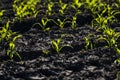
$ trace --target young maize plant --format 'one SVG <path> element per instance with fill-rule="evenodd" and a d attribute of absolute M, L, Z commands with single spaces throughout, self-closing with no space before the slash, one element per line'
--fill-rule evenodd
<path fill-rule="evenodd" d="M 98 17 L 92 20 L 92 28 L 96 29 L 97 31 L 106 29 L 106 26 L 108 26 L 108 21 L 110 20 L 106 17 L 104 17 L 98 14 Z"/>
<path fill-rule="evenodd" d="M 52 13 L 52 8 L 54 5 L 53 1 L 52 3 L 51 1 L 49 4 L 48 2 L 47 11 L 46 9 L 46 14 L 50 16 Z"/>
<path fill-rule="evenodd" d="M 81 2 L 79 1 L 81 0 L 73 0 L 72 4 L 70 5 L 72 8 L 76 10 L 76 12 L 81 12 L 79 8 L 82 8 L 80 7 L 84 4 Z"/>
<path fill-rule="evenodd" d="M 67 20 L 71 20 L 69 18 L 65 18 L 63 21 L 59 19 L 56 20 L 58 21 L 56 21 L 52 19 L 50 20 L 52 21 L 57 25 L 63 30 L 65 25 L 65 24 L 70 23 L 71 23 L 71 22 Z"/>
<path fill-rule="evenodd" d="M 77 18 L 78 17 L 74 16 L 72 18 L 72 29 L 75 29 L 76 27 L 76 22 Z"/>
<path fill-rule="evenodd" d="M 14 43 L 17 39 L 22 37 L 23 36 L 19 35 L 16 33 L 14 34 L 16 34 L 18 35 L 14 36 L 14 39 L 13 37 L 12 41 L 9 42 L 9 49 L 7 51 L 7 56 L 11 57 L 10 58 L 11 60 L 14 56 L 15 55 L 20 59 L 22 59 L 18 52 L 15 50 L 15 43 Z"/>
<path fill-rule="evenodd" d="M 77 14 L 76 12 L 74 16 L 73 14 L 71 21 L 71 25 L 72 29 L 75 29 L 77 25 L 77 20 L 76 22 L 77 18 L 77 15 L 81 14 L 81 12 L 77 12 Z"/>
<path fill-rule="evenodd" d="M 67 10 L 68 4 L 62 2 L 64 1 L 60 0 L 57 2 L 54 3 L 56 4 L 60 7 L 59 12 L 63 15 L 64 15 L 66 8 Z"/>
<path fill-rule="evenodd" d="M 90 11 L 93 15 L 99 14 L 98 13 L 103 10 L 100 9 L 105 6 L 104 2 L 101 1 L 103 0 L 82 0 L 82 4 L 83 2 L 85 9 L 86 7 L 86 11 Z"/>
<path fill-rule="evenodd" d="M 49 31 L 50 29 L 51 28 L 46 26 L 48 22 L 52 21 L 51 20 L 47 18 L 42 18 L 40 23 L 37 23 L 33 24 L 32 28 L 33 27 L 37 25 L 38 25 L 42 28 L 43 32 Z"/>
<path fill-rule="evenodd" d="M 3 28 L 2 26 L 2 29 L 0 31 L 0 43 L 5 45 L 1 45 L 4 47 L 8 46 L 9 44 L 9 49 L 7 50 L 5 50 L 7 54 L 7 56 L 9 56 L 11 60 L 15 54 L 18 58 L 19 57 L 20 60 L 21 58 L 19 54 L 15 49 L 15 43 L 16 39 L 20 38 L 22 36 L 16 33 L 17 32 L 12 32 L 12 30 L 10 30 L 9 26 L 10 22 L 9 20 Z M 4 44 L 7 43 L 6 45 Z M 7 48 L 3 48 L 5 49 Z M 12 40 L 11 41 L 11 39 L 12 39 Z"/>
<path fill-rule="evenodd" d="M 86 38 L 85 36 L 85 40 L 86 46 L 85 44 L 85 49 L 90 49 L 88 48 L 93 49 L 95 46 L 95 44 L 94 44 L 92 39 L 89 38 L 96 36 L 93 34 L 89 34 Z"/>
<path fill-rule="evenodd" d="M 101 36 L 97 39 L 97 41 L 102 40 L 104 40 L 109 44 L 105 46 L 106 48 L 110 48 L 115 50 L 119 55 L 120 53 L 120 49 L 118 47 L 118 42 L 117 42 L 120 36 L 120 32 L 116 32 L 112 29 L 110 28 L 106 28 L 105 30 L 104 28 L 103 35 L 99 35 Z"/>
<path fill-rule="evenodd" d="M 62 37 L 56 40 L 58 41 L 54 40 L 52 40 L 52 47 L 57 53 L 61 53 L 59 52 L 66 46 L 73 48 L 71 45 L 62 44 L 64 45 L 60 44 L 62 43 L 62 38 L 66 35 L 64 34 L 60 36 Z"/>
<path fill-rule="evenodd" d="M 64 13 L 67 7 L 67 4 L 63 3 L 63 5 L 62 3 L 60 7 L 62 8 L 58 11 L 63 15 L 64 15 Z"/>

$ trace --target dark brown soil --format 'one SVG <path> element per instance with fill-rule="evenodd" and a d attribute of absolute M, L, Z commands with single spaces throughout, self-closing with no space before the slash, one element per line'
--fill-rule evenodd
<path fill-rule="evenodd" d="M 107 43 L 103 42 L 97 42 L 95 41 L 96 37 L 91 37 L 91 39 L 96 46 L 92 49 L 85 49 L 85 41 L 84 37 L 85 37 L 89 34 L 95 34 L 96 36 L 102 33 L 100 33 L 91 28 L 90 24 L 93 17 L 87 14 L 77 15 L 77 28 L 73 29 L 72 28 L 68 26 L 66 27 L 62 30 L 56 25 L 49 23 L 48 26 L 52 26 L 50 31 L 44 32 L 43 32 L 39 26 L 31 27 L 34 23 L 40 21 L 42 16 L 43 15 L 38 15 L 38 17 L 36 18 L 31 18 L 27 19 L 25 18 L 20 24 L 18 20 L 13 24 L 11 24 L 11 29 L 14 31 L 20 32 L 22 34 L 22 38 L 19 39 L 15 42 L 16 46 L 16 50 L 18 51 L 22 58 L 22 60 L 19 60 L 18 57 L 14 57 L 14 61 L 8 61 L 9 59 L 3 51 L 0 56 L 0 80 L 116 80 L 116 76 L 118 71 L 120 71 L 120 66 L 117 62 L 116 64 L 116 58 L 117 60 L 118 56 L 114 50 L 107 48 L 103 46 Z M 64 47 L 58 55 L 54 49 L 53 50 L 51 45 L 53 40 L 59 39 L 62 34 L 67 34 L 67 36 L 63 37 L 61 46 L 63 44 L 67 44 L 72 46 L 73 48 L 68 47 Z M 12 0 L 8 1 L 1 0 L 2 4 L 6 4 L 6 5 L 2 5 L 4 10 L 5 8 L 8 12 L 5 13 L 5 16 L 10 18 L 11 20 L 14 16 L 14 12 L 10 11 L 12 2 Z M 118 24 L 112 24 L 111 27 L 112 27 L 118 31 L 120 31 L 120 28 L 118 27 L 120 22 L 116 23 Z M 52 15 L 54 16 L 49 17 L 55 19 L 60 18 L 64 19 L 65 18 L 58 15 L 56 16 Z M 45 54 L 44 55 L 43 50 L 48 50 L 50 54 Z M 2 21 L 1 26 L 6 22 L 6 18 Z M 8 3 L 9 7 L 7 5 Z M 64 1 L 67 2 L 66 0 Z"/>

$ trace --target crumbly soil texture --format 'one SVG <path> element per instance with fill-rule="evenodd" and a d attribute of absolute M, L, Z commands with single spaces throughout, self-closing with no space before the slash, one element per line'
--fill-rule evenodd
<path fill-rule="evenodd" d="M 22 38 L 18 39 L 15 43 L 16 44 L 16 48 L 14 48 L 18 51 L 22 58 L 23 59 L 19 60 L 18 57 L 14 57 L 12 62 L 5 54 L 1 53 L 0 58 L 1 62 L 0 63 L 0 80 L 117 80 L 117 74 L 120 70 L 120 66 L 117 62 L 116 64 L 116 58 L 117 60 L 118 56 L 115 51 L 109 48 L 105 48 L 105 44 L 106 44 L 104 41 L 98 42 L 95 41 L 95 37 L 91 37 L 91 40 L 96 44 L 94 48 L 93 49 L 87 48 L 89 49 L 85 49 L 85 37 L 89 34 L 93 34 L 98 35 L 102 33 L 96 32 L 90 25 L 91 21 L 93 17 L 89 15 L 78 15 L 77 18 L 77 27 L 73 30 L 68 23 L 64 29 L 61 30 L 58 26 L 48 22 L 47 26 L 52 26 L 50 27 L 50 31 L 43 32 L 39 26 L 32 27 L 28 27 L 41 20 L 44 13 L 42 14 L 38 14 L 40 15 L 36 18 L 24 19 L 20 24 L 17 20 L 14 24 L 11 24 L 11 29 L 14 31 L 19 32 L 22 34 Z M 11 19 L 15 16 L 13 11 L 12 10 L 11 11 L 12 7 L 13 0 L 9 0 L 9 1 L 5 0 L 1 0 L 2 2 L 2 8 L 7 10 L 7 11 L 4 16 L 11 18 Z M 61 45 L 66 44 L 66 45 L 70 45 L 73 47 L 65 46 L 58 54 L 52 47 L 52 41 L 60 38 L 62 34 L 66 34 L 66 36 L 62 38 L 62 40 Z M 120 31 L 120 28 L 117 26 L 120 26 L 119 22 L 110 26 L 114 27 L 116 30 Z M 56 16 L 52 16 L 49 18 L 58 19 L 56 18 L 64 19 L 63 15 L 62 18 L 59 14 Z M 5 23 L 6 19 L 2 21 L 1 26 Z M 45 52 L 49 52 L 46 55 Z M 67 13 L 66 16 L 68 16 Z"/>

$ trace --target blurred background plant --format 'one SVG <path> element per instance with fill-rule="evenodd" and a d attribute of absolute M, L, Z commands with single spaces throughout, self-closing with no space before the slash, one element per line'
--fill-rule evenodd
<path fill-rule="evenodd" d="M 113 10 L 111 6 L 110 8 L 110 5 L 106 5 L 104 8 L 104 9 L 99 15 L 98 13 L 96 17 L 94 17 L 94 19 L 92 21 L 92 27 L 97 29 L 98 30 L 102 30 L 102 31 L 108 27 L 112 24 L 116 23 L 118 21 L 115 16 L 115 15 L 120 14 L 120 11 L 116 10 Z"/>
<path fill-rule="evenodd" d="M 38 0 L 21 0 L 23 1 L 19 0 L 14 0 L 13 7 L 13 9 L 15 13 L 16 18 L 21 21 L 22 21 L 23 18 L 33 16 L 31 17 L 36 17 L 39 12 L 36 7 L 38 2 L 40 1 Z"/>
<path fill-rule="evenodd" d="M 75 8 L 76 13 L 81 12 L 80 8 L 85 4 L 79 0 L 73 0 L 73 1 L 70 5 L 74 10 Z"/>
<path fill-rule="evenodd" d="M 106 4 L 105 5 L 104 1 L 100 0 L 81 0 L 84 5 L 85 10 L 83 11 L 88 12 L 89 12 L 93 14 L 94 16 L 102 11 L 102 10 Z"/>

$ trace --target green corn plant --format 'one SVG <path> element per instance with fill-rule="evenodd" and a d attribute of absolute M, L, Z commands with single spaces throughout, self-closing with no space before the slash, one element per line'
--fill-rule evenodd
<path fill-rule="evenodd" d="M 63 30 L 65 25 L 65 24 L 70 23 L 72 22 L 68 21 L 69 18 L 65 18 L 63 21 L 59 19 L 56 20 L 58 21 L 52 20 L 50 21 L 52 21 L 57 25 Z"/>
<path fill-rule="evenodd" d="M 62 0 L 60 0 L 54 3 L 56 4 L 60 7 L 64 4 Z"/>
<path fill-rule="evenodd" d="M 0 17 L 4 15 L 3 14 L 5 11 L 6 10 L 1 10 L 0 13 Z"/>
<path fill-rule="evenodd" d="M 115 15 L 120 14 L 120 11 L 118 10 L 113 10 L 111 6 L 110 8 L 110 5 L 107 5 L 107 8 L 108 18 L 111 19 L 111 23 L 114 19 L 115 21 Z"/>
<path fill-rule="evenodd" d="M 72 4 L 70 4 L 71 7 L 77 11 L 75 12 L 81 12 L 79 8 L 82 8 L 80 7 L 84 4 L 81 2 L 79 1 L 81 0 L 73 0 Z"/>
<path fill-rule="evenodd" d="M 108 28 L 104 30 L 103 35 L 100 36 L 97 40 L 97 41 L 102 40 L 106 41 L 108 45 L 104 46 L 107 48 L 109 48 L 113 50 L 114 49 L 119 56 L 120 54 L 119 43 L 117 41 L 119 40 L 120 36 L 120 32 L 116 32 L 112 29 Z M 116 62 L 120 63 L 120 58 L 119 58 L 115 60 L 118 61 Z M 117 76 L 117 80 L 119 76 L 119 75 L 118 73 Z M 116 55 L 116 54 L 115 53 L 115 55 Z"/>
<path fill-rule="evenodd" d="M 95 15 L 94 18 L 92 21 L 92 28 L 96 28 L 96 26 L 98 31 L 100 28 L 104 28 L 102 29 L 106 28 L 106 25 L 108 25 L 108 21 L 107 17 L 104 17 L 103 14 L 107 12 L 107 8 L 106 8 L 101 12 L 103 13 L 97 14 L 97 18 Z"/>
<path fill-rule="evenodd" d="M 72 15 L 71 24 L 72 29 L 75 29 L 77 24 L 77 20 L 76 22 L 77 18 L 77 15 L 80 14 L 81 14 L 81 12 L 77 12 L 73 17 Z"/>
<path fill-rule="evenodd" d="M 72 29 L 75 29 L 76 27 L 76 21 L 77 17 L 75 16 L 73 16 L 72 19 Z"/>
<path fill-rule="evenodd" d="M 10 21 L 9 20 L 3 28 L 2 26 L 2 29 L 0 31 L 0 36 L 1 34 L 0 38 L 0 42 L 4 41 L 4 40 L 8 41 L 10 38 L 12 34 L 11 35 L 12 32 L 9 28 Z"/>
<path fill-rule="evenodd" d="M 33 27 L 36 25 L 38 25 L 42 28 L 43 32 L 49 31 L 50 29 L 50 27 L 46 27 L 47 23 L 51 21 L 50 19 L 46 18 L 42 18 L 40 23 L 37 23 L 33 24 L 32 28 Z"/>
<path fill-rule="evenodd" d="M 61 45 L 62 39 L 65 35 L 62 35 L 61 38 L 57 39 L 57 42 L 56 40 L 52 40 L 52 47 L 57 53 L 61 53 L 59 52 L 66 46 L 70 46 L 68 47 L 74 48 L 70 45 L 66 45 L 66 44 Z"/>
<path fill-rule="evenodd" d="M 108 27 L 108 18 L 106 17 L 104 17 L 98 14 L 98 17 L 92 20 L 92 28 L 96 29 L 97 31 L 102 29 L 102 30 L 106 28 L 107 25 Z"/>
<path fill-rule="evenodd" d="M 47 11 L 46 9 L 46 14 L 50 16 L 52 13 L 52 8 L 54 5 L 53 1 L 52 3 L 51 1 L 49 4 L 48 2 Z"/>
<path fill-rule="evenodd" d="M 93 42 L 90 38 L 91 37 L 96 36 L 93 34 L 89 34 L 86 38 L 85 36 L 85 40 L 86 46 L 85 44 L 85 49 L 88 49 L 90 46 L 90 49 L 93 49 L 95 46 Z"/>
<path fill-rule="evenodd" d="M 58 20 L 59 24 L 58 24 L 61 29 L 63 29 L 65 24 L 67 23 L 71 23 L 70 22 L 65 20 L 67 20 L 67 18 L 63 20 L 63 21 L 59 19 Z"/>
<path fill-rule="evenodd" d="M 21 58 L 21 57 L 19 53 L 15 50 L 15 43 L 13 43 L 17 40 L 16 39 L 23 37 L 21 35 L 17 35 L 13 37 L 15 38 L 11 39 L 13 40 L 9 42 L 9 49 L 7 51 L 7 56 L 9 56 L 11 60 L 14 56 L 15 54 L 20 60 Z"/>
<path fill-rule="evenodd" d="M 14 0 L 13 7 L 13 9 L 15 13 L 16 18 L 21 21 L 22 21 L 22 18 L 32 16 L 32 17 L 36 17 L 38 13 L 37 8 L 36 10 L 36 6 L 39 1 L 40 0 L 24 0 L 22 1 L 18 0 Z"/>
<path fill-rule="evenodd" d="M 60 0 L 57 2 L 54 3 L 56 4 L 60 7 L 59 12 L 63 15 L 65 12 L 68 6 L 68 4 L 62 2 L 64 1 Z"/>
<path fill-rule="evenodd" d="M 12 30 L 10 30 L 10 27 L 9 27 L 10 21 L 8 21 L 4 27 L 2 27 L 2 29 L 0 30 L 0 44 L 4 44 L 2 45 L 3 47 L 9 46 L 9 49 L 8 50 L 5 50 L 7 54 L 7 56 L 9 56 L 12 59 L 13 58 L 13 55 L 17 55 L 21 59 L 18 53 L 15 51 L 15 44 L 14 43 L 16 39 L 21 37 L 21 35 L 19 35 L 16 32 L 12 32 Z M 13 37 L 13 36 L 15 36 Z M 13 38 L 13 39 L 12 38 Z M 11 39 L 12 39 L 12 40 Z M 7 44 L 6 44 L 7 43 Z"/>
<path fill-rule="evenodd" d="M 58 11 L 63 15 L 67 7 L 67 4 L 63 3 L 63 5 L 62 3 L 60 7 L 62 8 Z"/>
<path fill-rule="evenodd" d="M 73 4 L 78 8 L 80 8 L 82 4 L 83 3 L 78 0 L 73 0 Z"/>
<path fill-rule="evenodd" d="M 120 32 L 116 32 L 112 29 L 111 28 L 107 28 L 103 31 L 103 35 L 99 35 L 101 36 L 97 39 L 97 41 L 101 40 L 105 40 L 106 41 L 108 45 L 104 46 L 107 48 L 113 48 L 119 55 L 120 53 L 120 48 L 119 50 L 117 41 L 120 36 Z"/>

